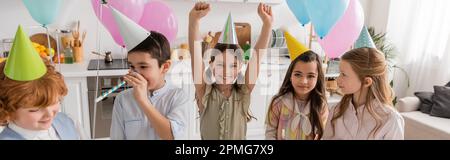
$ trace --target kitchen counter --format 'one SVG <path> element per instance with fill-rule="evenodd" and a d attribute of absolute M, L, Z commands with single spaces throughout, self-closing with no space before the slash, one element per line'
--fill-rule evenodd
<path fill-rule="evenodd" d="M 59 64 L 55 65 L 56 70 L 60 71 L 64 77 L 68 78 L 81 77 L 100 76 L 111 76 L 124 75 L 129 71 L 125 69 L 119 70 L 99 70 L 98 72 L 95 70 L 87 70 L 88 64 L 88 62 L 82 62 L 84 63 L 64 64 Z"/>
<path fill-rule="evenodd" d="M 55 65 L 56 69 L 61 72 L 64 77 L 69 78 L 80 77 L 103 76 L 117 76 L 124 75 L 129 72 L 127 69 L 107 70 L 87 70 L 88 66 L 88 61 L 82 63 L 66 64 L 59 64 Z M 186 60 L 182 61 L 174 61 L 171 69 L 168 74 L 191 73 L 191 67 L 190 60 Z M 265 62 L 263 59 L 260 70 L 262 71 L 273 70 L 279 70 L 286 71 L 290 64 L 286 63 L 276 64 L 282 61 L 272 62 Z M 283 62 L 288 62 L 290 61 L 283 60 Z"/>
<path fill-rule="evenodd" d="M 124 75 L 129 72 L 127 69 L 107 70 L 87 70 L 88 66 L 88 61 L 82 63 L 66 64 L 56 64 L 56 69 L 62 73 L 64 77 L 68 78 L 75 77 L 80 77 L 103 76 L 117 76 Z M 282 58 L 273 60 L 262 59 L 260 71 L 283 71 L 283 73 L 288 69 L 290 61 L 288 58 Z M 186 60 L 182 61 L 174 61 L 171 69 L 168 74 L 191 73 L 191 67 L 190 60 Z M 325 77 L 335 77 L 339 76 L 339 74 L 326 74 Z"/>

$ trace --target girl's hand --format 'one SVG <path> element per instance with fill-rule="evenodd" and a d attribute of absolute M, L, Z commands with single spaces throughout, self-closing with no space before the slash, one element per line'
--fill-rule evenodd
<path fill-rule="evenodd" d="M 138 102 L 143 102 L 148 101 L 148 86 L 147 81 L 143 76 L 136 72 L 129 71 L 129 73 L 128 74 L 124 76 L 124 80 L 133 87 L 133 94 L 135 98 Z"/>
<path fill-rule="evenodd" d="M 203 2 L 197 2 L 190 12 L 189 17 L 190 20 L 199 20 L 208 14 L 210 10 L 211 9 L 210 4 Z"/>
<path fill-rule="evenodd" d="M 271 6 L 270 6 L 266 4 L 260 3 L 258 7 L 258 14 L 263 22 L 263 24 L 272 26 L 273 20 L 272 10 Z"/>

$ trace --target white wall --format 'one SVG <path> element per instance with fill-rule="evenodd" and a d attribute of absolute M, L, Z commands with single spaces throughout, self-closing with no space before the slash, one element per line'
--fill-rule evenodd
<path fill-rule="evenodd" d="M 91 0 L 64 0 L 63 8 L 60 15 L 55 23 L 49 27 L 54 28 L 66 28 L 73 25 L 76 20 L 81 20 L 81 29 L 86 29 L 88 33 L 85 44 L 85 53 L 92 51 L 97 50 L 97 42 L 100 38 L 100 47 L 104 50 L 112 50 L 115 58 L 124 57 L 125 53 L 121 51 L 120 47 L 115 43 L 105 28 L 99 22 L 93 11 L 91 4 Z M 210 31 L 220 31 L 224 24 L 228 12 L 233 13 L 235 22 L 249 22 L 252 26 L 252 41 L 255 41 L 260 31 L 261 23 L 256 12 L 257 7 L 257 3 L 250 4 L 225 2 L 216 2 L 212 4 L 212 10 L 208 16 L 203 19 L 201 26 L 201 31 L 205 32 Z M 13 37 L 19 23 L 25 26 L 38 25 L 29 14 L 21 0 L 0 0 L 0 19 L 2 23 L 0 30 L 0 39 Z M 282 26 L 287 26 L 293 35 L 303 42 L 307 41 L 307 28 L 301 27 L 293 15 L 289 10 L 285 2 L 280 4 L 273 6 L 275 17 L 275 24 L 274 28 L 278 28 Z M 178 19 L 179 26 L 178 39 L 175 44 L 186 42 L 187 38 L 188 13 L 194 4 L 194 0 L 166 0 L 167 4 L 173 9 Z M 371 0 L 360 0 L 366 13 L 366 24 L 373 25 L 382 28 L 386 26 L 387 20 L 382 19 L 388 7 L 385 7 L 387 0 Z M 44 32 L 44 30 L 38 30 L 34 29 L 28 31 L 30 35 L 37 32 Z M 95 55 L 89 54 L 88 58 L 96 57 Z"/>
<path fill-rule="evenodd" d="M 389 17 L 390 7 L 391 0 L 367 0 L 371 2 L 369 2 L 368 6 L 370 6 L 369 10 L 367 11 L 369 16 L 366 22 L 366 25 L 375 27 L 376 32 L 386 32 Z"/>

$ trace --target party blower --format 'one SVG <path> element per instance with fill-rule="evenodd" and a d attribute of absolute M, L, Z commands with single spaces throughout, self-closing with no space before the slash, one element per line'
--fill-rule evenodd
<path fill-rule="evenodd" d="M 95 103 L 99 102 L 101 101 L 109 95 L 125 85 L 126 83 L 127 82 L 123 81 L 121 82 L 117 85 L 105 92 L 100 95 L 102 96 L 99 96 L 99 97 L 95 99 Z M 132 70 L 132 73 L 135 74 L 140 74 L 138 73 L 134 70 Z"/>
<path fill-rule="evenodd" d="M 124 82 L 123 80 L 121 83 L 115 86 L 109 90 L 103 93 L 102 94 L 102 95 L 95 99 L 95 103 L 97 103 L 101 101 L 105 98 L 110 94 L 117 90 L 118 89 L 126 84 L 125 80 Z"/>

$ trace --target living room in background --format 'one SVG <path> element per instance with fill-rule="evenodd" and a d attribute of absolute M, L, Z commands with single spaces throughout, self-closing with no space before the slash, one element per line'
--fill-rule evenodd
<path fill-rule="evenodd" d="M 387 28 L 388 37 L 396 46 L 398 53 L 398 65 L 406 70 L 410 76 L 411 84 L 408 88 L 404 82 L 405 75 L 396 73 L 394 82 L 396 83 L 394 89 L 398 97 L 413 96 L 416 91 L 433 91 L 433 85 L 442 85 L 450 80 L 450 46 L 450 15 L 450 11 L 448 8 L 450 1 L 446 0 L 435 0 L 431 1 L 417 0 L 396 0 L 390 2 L 389 18 Z"/>

